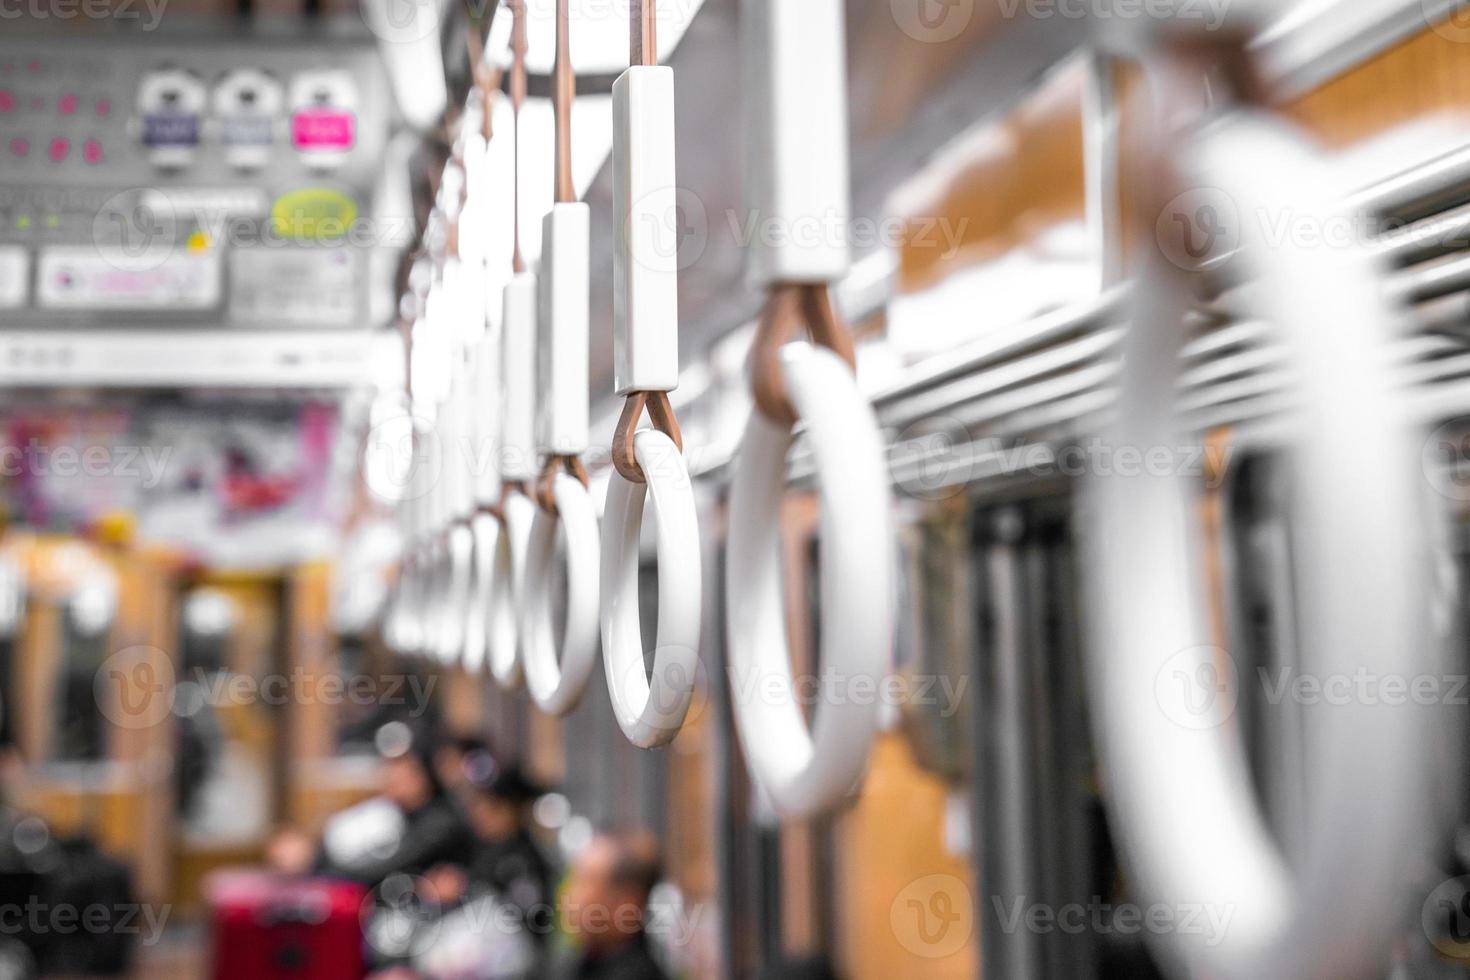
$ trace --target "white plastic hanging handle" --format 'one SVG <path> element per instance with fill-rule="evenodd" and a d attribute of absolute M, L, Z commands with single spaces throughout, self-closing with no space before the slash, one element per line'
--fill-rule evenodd
<path fill-rule="evenodd" d="M 796 693 L 787 636 L 781 556 L 781 503 L 786 487 L 786 459 L 793 438 L 791 428 L 753 411 L 735 462 L 731 493 L 726 580 L 730 680 L 738 730 L 751 771 L 782 813 L 801 817 L 833 808 L 851 792 L 862 775 L 877 723 L 878 699 L 859 695 L 860 690 L 878 690 L 887 674 L 891 647 L 893 586 L 891 504 L 884 449 L 873 412 L 846 363 L 826 349 L 797 342 L 784 347 L 782 358 L 788 390 L 812 445 L 822 506 L 820 546 L 823 698 L 815 710 L 815 732 L 809 732 Z"/>
<path fill-rule="evenodd" d="M 499 382 L 502 390 L 500 440 L 495 453 L 496 467 L 504 481 L 527 485 L 536 478 L 539 469 L 535 427 L 536 341 L 536 276 L 526 272 L 517 273 L 504 289 Z M 493 677 L 504 689 L 517 690 L 524 684 L 521 643 L 517 627 L 518 612 L 521 603 L 527 549 L 535 505 L 523 492 L 503 493 L 499 499 L 501 529 L 492 542 L 482 526 L 480 537 L 483 553 L 479 562 L 486 597 L 482 611 L 486 619 L 487 660 Z"/>
<path fill-rule="evenodd" d="M 1312 776 L 1304 853 L 1285 856 L 1257 802 L 1247 759 L 1233 726 L 1232 660 L 1216 646 L 1201 589 L 1202 551 L 1189 529 L 1201 511 L 1196 474 L 1146 467 L 1132 475 L 1097 471 L 1084 497 L 1088 591 L 1096 621 L 1089 686 L 1115 825 L 1139 902 L 1213 909 L 1231 916 L 1226 931 L 1175 930 L 1159 940 L 1177 974 L 1243 980 L 1372 974 L 1399 919 L 1402 878 L 1426 833 L 1423 818 L 1426 708 L 1359 701 L 1308 707 L 1305 771 Z M 1291 388 L 1282 455 L 1291 485 L 1301 664 L 1318 678 L 1413 678 L 1432 673 L 1418 480 L 1422 480 L 1406 399 L 1393 372 L 1393 322 L 1375 260 L 1365 245 L 1274 233 L 1282 215 L 1315 228 L 1360 227 L 1335 195 L 1329 163 L 1294 131 L 1265 117 L 1246 113 L 1213 124 L 1180 149 L 1190 184 L 1211 190 L 1218 230 L 1240 239 L 1234 264 L 1253 284 L 1254 315 L 1281 330 Z M 1143 452 L 1181 445 L 1174 406 L 1192 296 L 1178 261 L 1153 248 L 1125 342 L 1117 415 L 1105 444 Z M 1193 203 L 1177 213 L 1183 227 L 1205 216 Z"/>
<path fill-rule="evenodd" d="M 848 362 L 852 339 L 833 314 L 825 286 L 845 276 L 849 260 L 846 238 L 848 199 L 846 92 L 842 0 L 746 0 L 744 49 L 751 106 L 747 190 L 753 212 L 784 227 L 779 240 L 753 242 L 747 272 L 770 293 L 752 354 L 752 387 L 756 403 L 735 461 L 730 503 L 726 581 L 730 674 L 739 731 L 751 771 L 782 813 L 803 816 L 833 808 L 853 790 L 862 773 L 877 724 L 877 699 L 856 697 L 852 684 L 879 686 L 888 672 L 893 596 L 891 501 L 881 432 Z M 786 460 L 796 423 L 804 423 L 814 453 L 821 501 L 822 697 L 810 732 L 796 694 L 786 635 L 780 552 L 781 501 L 786 488 Z M 798 324 L 825 346 L 788 341 Z"/>
<path fill-rule="evenodd" d="M 656 60 L 656 19 L 650 5 L 635 8 L 633 64 L 614 84 L 614 349 L 616 394 L 628 398 L 615 432 L 611 475 L 603 514 L 601 629 L 606 677 L 616 718 L 625 735 L 637 746 L 651 748 L 671 741 L 683 726 L 695 688 L 702 605 L 702 561 L 692 483 L 680 444 L 678 423 L 666 394 L 678 384 L 678 237 L 673 69 L 639 62 Z M 651 492 L 658 530 L 659 596 L 657 633 L 652 666 L 646 666 L 640 611 L 640 543 L 645 501 Z M 635 429 L 644 410 L 663 431 Z"/>
<path fill-rule="evenodd" d="M 554 509 L 538 508 L 529 538 L 520 627 L 528 692 L 540 709 L 555 716 L 565 715 L 579 703 L 596 659 L 599 588 L 599 571 L 596 511 L 585 484 L 565 473 L 557 473 L 549 480 Z M 588 449 L 588 407 L 590 211 L 582 202 L 557 202 L 544 220 L 539 312 L 540 448 L 552 467 L 560 460 L 577 458 Z M 552 634 L 550 597 L 553 586 L 554 543 L 559 522 L 566 538 L 567 618 L 560 650 Z"/>

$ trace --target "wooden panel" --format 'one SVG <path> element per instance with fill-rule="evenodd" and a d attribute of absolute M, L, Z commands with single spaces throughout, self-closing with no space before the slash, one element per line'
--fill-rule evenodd
<path fill-rule="evenodd" d="M 331 567 L 323 562 L 301 566 L 290 578 L 290 672 L 299 671 L 306 680 L 307 690 L 312 690 L 321 679 L 335 674 L 338 667 L 335 637 L 330 625 Z M 310 697 L 292 705 L 290 760 L 320 760 L 329 758 L 335 753 L 336 733 L 340 713 L 338 705 L 325 703 L 325 699 Z"/>
<path fill-rule="evenodd" d="M 707 903 L 714 900 L 717 888 L 715 799 L 714 772 L 712 758 L 714 732 L 709 710 L 707 692 L 700 689 L 691 705 L 686 725 L 668 748 L 669 768 L 667 864 L 670 874 L 692 901 Z"/>
<path fill-rule="evenodd" d="M 836 891 L 841 903 L 837 941 L 841 975 L 857 980 L 889 980 L 898 976 L 915 980 L 956 980 L 978 976 L 973 869 L 966 857 L 948 853 L 944 845 L 948 785 L 919 769 L 903 737 L 887 733 L 876 744 L 862 796 L 855 807 L 841 818 L 836 830 L 837 855 Z"/>
<path fill-rule="evenodd" d="M 1463 114 L 1470 110 L 1470 45 L 1466 34 L 1447 29 L 1443 31 L 1429 30 L 1408 40 L 1292 103 L 1287 109 L 1292 116 L 1327 143 L 1340 146 L 1357 142 L 1431 113 L 1451 111 Z"/>
<path fill-rule="evenodd" d="M 970 265 L 990 260 L 1024 244 L 1049 226 L 1083 219 L 1086 213 L 1084 103 L 1087 74 L 1080 65 L 1064 71 L 1001 121 L 952 152 L 965 154 L 969 159 L 955 163 L 953 173 L 934 177 L 938 185 L 930 195 L 903 201 L 900 215 L 907 223 L 900 255 L 900 291 L 918 292 Z M 958 253 L 950 254 L 951 241 L 958 241 Z"/>

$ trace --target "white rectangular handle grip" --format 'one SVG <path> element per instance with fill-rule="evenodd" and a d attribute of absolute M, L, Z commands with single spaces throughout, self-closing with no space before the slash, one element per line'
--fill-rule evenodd
<path fill-rule="evenodd" d="M 753 230 L 747 253 L 747 275 L 753 284 L 762 288 L 778 282 L 833 283 L 846 276 L 850 262 L 848 239 L 850 198 L 846 63 L 843 0 L 744 0 L 741 10 L 747 115 L 746 203 Z"/>
<path fill-rule="evenodd" d="M 678 340 L 678 282 L 679 221 L 675 158 L 675 111 L 673 71 L 670 67 L 632 65 L 613 86 L 614 124 L 614 384 L 618 396 L 635 391 L 670 391 L 677 387 L 679 371 Z"/>
<path fill-rule="evenodd" d="M 522 273 L 515 276 L 505 288 L 503 300 L 502 376 L 504 383 L 504 393 L 501 450 L 501 472 L 506 480 L 533 480 L 539 471 L 535 439 L 536 383 L 537 284 L 535 274 Z"/>
<path fill-rule="evenodd" d="M 478 345 L 474 357 L 472 372 L 473 379 L 474 443 L 472 447 L 475 472 L 475 497 L 478 507 L 492 507 L 500 500 L 501 488 L 499 449 L 501 441 L 502 391 L 500 337 L 488 329 Z"/>
<path fill-rule="evenodd" d="M 547 454 L 575 456 L 585 452 L 589 444 L 589 420 L 590 208 L 584 202 L 558 203 L 545 215 L 539 279 L 537 358 L 539 363 L 540 399 L 538 422 L 539 448 Z"/>

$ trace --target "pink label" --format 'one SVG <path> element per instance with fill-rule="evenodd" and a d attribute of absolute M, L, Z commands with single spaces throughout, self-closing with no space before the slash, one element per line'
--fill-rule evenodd
<path fill-rule="evenodd" d="M 292 119 L 293 142 L 296 148 L 302 150 L 328 150 L 345 151 L 351 149 L 355 141 L 355 116 L 350 112 L 326 109 L 308 109 L 297 112 Z"/>

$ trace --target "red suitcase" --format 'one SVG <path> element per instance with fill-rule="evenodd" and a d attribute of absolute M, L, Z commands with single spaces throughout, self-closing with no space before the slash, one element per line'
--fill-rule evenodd
<path fill-rule="evenodd" d="M 368 892 L 358 885 L 336 881 L 279 877 L 268 873 L 231 871 L 213 874 L 204 887 L 212 921 L 212 980 L 361 980 L 365 973 L 361 911 Z"/>

